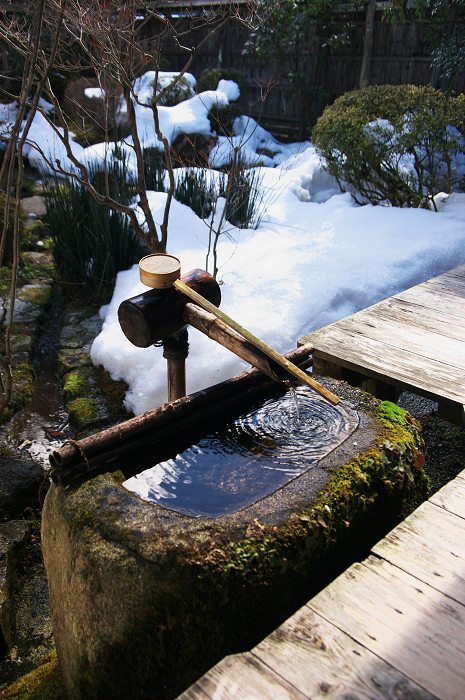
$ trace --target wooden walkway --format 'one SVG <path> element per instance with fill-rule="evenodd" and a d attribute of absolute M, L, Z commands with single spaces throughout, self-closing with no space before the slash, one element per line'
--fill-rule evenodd
<path fill-rule="evenodd" d="M 394 399 L 395 388 L 408 390 L 438 401 L 441 416 L 460 426 L 464 426 L 465 382 L 465 265 L 457 268 L 378 303 L 299 339 L 299 345 L 310 342 L 314 347 L 313 357 L 315 374 L 329 375 L 357 385 L 368 378 L 364 388 L 380 398 Z"/>
<path fill-rule="evenodd" d="M 351 567 L 250 652 L 225 658 L 182 695 L 179 700 L 465 700 L 465 475 L 464 471 L 419 508 L 375 546 L 366 560 Z"/>

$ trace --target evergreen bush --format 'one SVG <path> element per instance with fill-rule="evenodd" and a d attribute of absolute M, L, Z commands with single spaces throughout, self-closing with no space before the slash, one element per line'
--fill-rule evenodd
<path fill-rule="evenodd" d="M 263 206 L 263 202 L 260 194 L 262 178 L 260 174 L 260 170 L 256 168 L 247 168 L 244 162 L 239 160 L 232 172 L 228 173 L 226 180 L 223 186 L 222 196 L 226 197 L 226 206 L 225 217 L 230 223 L 239 228 L 244 228 L 257 229 L 264 213 Z"/>
<path fill-rule="evenodd" d="M 208 218 L 216 208 L 218 197 L 226 200 L 224 218 L 231 224 L 239 228 L 257 229 L 264 212 L 260 192 L 262 179 L 259 170 L 255 168 L 247 168 L 245 164 L 239 160 L 230 172 L 221 173 L 216 184 L 209 183 L 205 171 L 201 169 L 191 170 L 185 170 L 182 176 L 178 178 L 174 194 L 174 198 L 181 203 L 188 206 L 202 219 Z"/>
<path fill-rule="evenodd" d="M 207 179 L 205 171 L 201 169 L 195 170 L 188 170 L 187 168 L 177 180 L 174 197 L 177 201 L 190 207 L 199 218 L 206 219 L 212 212 L 213 206 L 213 202 L 217 195 L 213 187 L 207 184 Z"/>
<path fill-rule="evenodd" d="M 147 147 L 143 149 L 143 158 L 145 181 L 147 190 L 151 190 L 159 192 L 166 192 L 165 179 L 167 172 L 166 166 L 163 155 L 157 147 Z"/>
<path fill-rule="evenodd" d="M 449 193 L 459 179 L 452 169 L 452 157 L 462 149 L 461 131 L 465 123 L 465 95 L 451 98 L 429 86 L 386 85 L 370 87 L 346 93 L 327 108 L 316 124 L 312 139 L 320 156 L 324 159 L 325 169 L 336 178 L 343 191 L 348 183 L 356 202 L 377 204 L 385 202 L 395 206 L 434 206 L 434 196 L 442 191 Z"/>
<path fill-rule="evenodd" d="M 166 93 L 158 100 L 158 105 L 163 106 L 174 106 L 184 101 L 189 98 L 194 94 L 189 81 L 186 77 L 182 76 L 174 86 L 168 89 Z M 164 86 L 162 81 L 157 81 L 157 94 L 161 92 Z"/>

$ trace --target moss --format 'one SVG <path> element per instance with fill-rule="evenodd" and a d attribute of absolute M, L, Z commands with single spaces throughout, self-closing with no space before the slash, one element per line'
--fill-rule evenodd
<path fill-rule="evenodd" d="M 76 657 L 75 697 L 99 696 L 121 664 L 136 670 L 138 698 L 152 697 L 155 684 L 160 700 L 175 697 L 222 657 L 252 647 L 355 560 L 369 553 L 365 550 L 426 495 L 421 455 L 421 436 L 418 426 L 406 413 L 394 422 L 375 409 L 372 416 L 379 426 L 371 447 L 335 471 L 314 501 L 273 526 L 246 518 L 231 527 L 221 521 L 207 525 L 197 534 L 190 529 L 191 519 L 181 519 L 172 530 L 165 513 L 162 518 L 168 531 L 166 535 L 145 521 L 146 513 L 139 529 L 125 493 L 113 488 L 123 475 L 116 473 L 95 478 L 67 491 L 52 491 L 52 497 L 63 499 L 73 544 L 72 570 L 85 580 L 90 600 L 103 579 L 103 570 L 108 573 L 111 587 L 119 585 L 115 599 L 131 600 L 131 610 L 125 618 L 125 636 L 107 650 L 104 624 L 95 630 L 99 658 Z M 135 678 L 121 680 L 114 697 L 124 697 Z M 406 472 L 407 463 L 415 480 L 411 481 Z M 143 655 L 135 641 L 143 639 Z M 404 466 L 403 479 L 399 478 L 401 462 Z M 104 561 L 104 566 L 95 573 L 95 566 Z"/>
<path fill-rule="evenodd" d="M 94 399 L 85 397 L 74 398 L 67 406 L 71 421 L 72 420 L 80 427 L 96 419 L 97 411 L 97 405 Z"/>
<path fill-rule="evenodd" d="M 2 698 L 7 698 L 10 700 L 67 700 L 67 694 L 58 663 L 56 652 L 54 651 L 44 659 L 44 663 L 33 671 L 20 678 L 2 692 Z"/>
<path fill-rule="evenodd" d="M 78 369 L 66 374 L 63 378 L 63 395 L 66 404 L 71 400 L 81 396 L 86 396 L 89 394 L 91 387 L 86 370 L 82 369 Z"/>
<path fill-rule="evenodd" d="M 428 482 L 423 471 L 424 459 L 420 425 L 408 413 L 384 401 L 379 412 L 375 411 L 373 417 L 381 427 L 376 444 L 369 450 L 348 463 L 334 470 L 332 477 L 313 503 L 294 514 L 280 527 L 265 527 L 257 523 L 248 532 L 242 541 L 222 543 L 213 540 L 193 555 L 192 564 L 198 567 L 198 576 L 214 578 L 223 590 L 223 604 L 228 601 L 239 580 L 257 586 L 290 569 L 304 576 L 314 576 L 314 571 L 327 555 L 335 556 L 334 552 L 343 549 L 349 541 L 359 538 L 370 546 L 423 502 L 428 497 Z"/>
<path fill-rule="evenodd" d="M 18 299 L 37 306 L 45 306 L 50 302 L 52 291 L 51 285 L 38 284 L 36 285 L 32 285 L 28 287 L 23 287 L 18 294 Z"/>
<path fill-rule="evenodd" d="M 23 408 L 28 402 L 32 396 L 33 392 L 34 371 L 32 367 L 26 363 L 21 362 L 12 368 L 12 376 L 13 380 L 12 391 L 12 395 L 9 404 L 4 411 L 1 421 L 3 423 L 9 420 L 12 416 Z"/>
<path fill-rule="evenodd" d="M 92 368 L 97 381 L 97 385 L 104 398 L 107 410 L 112 415 L 118 415 L 127 414 L 127 410 L 124 405 L 124 400 L 129 387 L 127 383 L 123 380 L 116 381 L 112 379 L 110 374 L 101 366 Z"/>

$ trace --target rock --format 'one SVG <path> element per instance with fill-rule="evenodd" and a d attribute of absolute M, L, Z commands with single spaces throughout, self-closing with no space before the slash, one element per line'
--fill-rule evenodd
<path fill-rule="evenodd" d="M 195 165 L 204 167 L 208 162 L 208 156 L 213 147 L 216 145 L 217 139 L 211 136 L 200 134 L 180 134 L 174 140 L 171 147 L 173 160 L 178 167 L 181 166 L 191 167 Z"/>
<path fill-rule="evenodd" d="M 3 517 L 11 517 L 22 512 L 29 507 L 35 509 L 40 508 L 48 486 L 48 482 L 43 466 L 33 461 L 16 459 L 8 457 L 0 457 L 0 501 Z"/>
<path fill-rule="evenodd" d="M 46 208 L 43 197 L 36 195 L 32 196 L 21 199 L 21 204 L 23 208 L 28 215 L 35 215 L 35 218 L 46 218 Z"/>
<path fill-rule="evenodd" d="M 16 566 L 16 558 L 18 550 L 24 545 L 31 530 L 31 523 L 27 521 L 11 521 L 9 522 L 0 524 L 0 652 L 5 651 L 8 646 L 12 643 L 12 627 L 11 623 L 12 611 L 12 599 L 15 586 L 17 582 Z"/>
<path fill-rule="evenodd" d="M 334 382 L 327 386 L 349 402 L 360 418 L 356 432 L 311 469 L 265 498 L 235 513 L 213 519 L 188 517 L 145 502 L 122 487 L 123 473 L 107 474 L 64 487 L 52 485 L 45 500 L 42 521 L 42 544 L 49 585 L 51 614 L 58 657 L 69 696 L 74 700 L 136 697 L 140 700 L 156 697 L 160 700 L 171 700 L 227 654 L 252 647 L 372 545 L 405 514 L 404 507 L 414 508 L 426 495 L 418 427 L 399 410 L 394 424 L 382 418 L 379 404 L 362 392 Z M 389 452 L 385 444 L 409 445 L 409 450 Z M 132 453 L 126 459 L 126 467 L 132 468 Z M 156 451 L 152 448 L 151 459 L 156 462 Z M 400 454 L 408 455 L 400 465 Z"/>
<path fill-rule="evenodd" d="M 66 319 L 60 334 L 60 344 L 59 367 L 61 376 L 79 367 L 92 366 L 92 361 L 90 357 L 90 351 L 93 340 L 100 333 L 103 323 L 103 321 L 98 314 L 90 315 L 83 311 L 78 311 L 67 315 Z"/>

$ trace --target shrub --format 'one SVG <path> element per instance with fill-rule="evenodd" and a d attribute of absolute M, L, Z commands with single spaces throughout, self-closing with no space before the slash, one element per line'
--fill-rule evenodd
<path fill-rule="evenodd" d="M 195 86 L 197 94 L 208 90 L 216 90 L 219 82 L 221 79 L 232 80 L 238 84 L 241 94 L 246 91 L 247 83 L 245 75 L 239 70 L 232 68 L 219 68 L 215 69 L 205 69 L 201 75 Z"/>
<path fill-rule="evenodd" d="M 59 279 L 65 283 L 79 286 L 86 297 L 102 301 L 109 300 L 117 272 L 128 268 L 150 251 L 133 230 L 127 216 L 97 203 L 84 187 L 72 180 L 63 182 L 56 177 L 44 177 L 44 193 L 54 262 Z M 135 193 L 135 185 L 126 169 L 126 161 L 114 159 L 109 163 L 108 174 L 109 195 L 127 204 Z M 104 177 L 104 172 L 94 167 L 89 169 L 91 182 L 98 188 Z"/>
<path fill-rule="evenodd" d="M 158 104 L 162 106 L 174 106 L 186 100 L 194 94 L 189 81 L 186 77 L 182 76 L 174 86 L 167 90 L 167 92 L 159 99 Z M 157 82 L 157 95 L 169 83 L 169 79 L 165 78 Z"/>
<path fill-rule="evenodd" d="M 226 203 L 225 218 L 232 224 L 240 228 L 244 228 L 257 229 L 264 212 L 262 199 L 260 194 L 261 188 L 262 177 L 258 168 L 247 168 L 244 162 L 239 160 L 233 170 L 229 172 L 223 186 L 222 196 L 226 197 Z"/>
<path fill-rule="evenodd" d="M 353 196 L 358 203 L 369 202 L 376 204 L 386 201 L 395 206 L 427 206 L 439 191 L 449 192 L 458 180 L 452 169 L 452 156 L 461 150 L 461 137 L 458 131 L 465 124 L 465 96 L 449 97 L 429 86 L 386 86 L 367 87 L 350 92 L 337 99 L 332 106 L 328 107 L 318 121 L 313 133 L 313 142 L 325 163 L 325 169 L 335 177 L 343 190 L 345 182 L 354 189 Z"/>
<path fill-rule="evenodd" d="M 226 199 L 224 218 L 231 224 L 239 228 L 257 228 L 264 213 L 260 193 L 262 179 L 257 168 L 246 168 L 245 164 L 239 160 L 230 172 L 221 174 L 216 184 L 209 184 L 204 170 L 200 169 L 192 170 L 185 170 L 182 176 L 178 178 L 174 195 L 176 200 L 188 206 L 201 218 L 208 218 L 216 207 L 216 203 L 219 197 Z"/>
<path fill-rule="evenodd" d="M 163 155 L 156 147 L 147 147 L 143 149 L 143 160 L 146 188 L 153 191 L 164 192 L 166 191 L 165 178 L 167 170 Z"/>
<path fill-rule="evenodd" d="M 74 135 L 74 140 L 84 146 L 104 141 L 108 130 L 111 140 L 118 140 L 130 135 L 130 125 L 122 109 L 123 101 L 122 90 L 117 84 L 113 83 L 106 85 L 105 98 L 96 96 L 92 97 L 85 93 L 88 88 L 101 89 L 101 84 L 97 78 L 79 78 L 68 83 L 65 88 L 64 109 L 72 121 L 70 128 Z"/>

